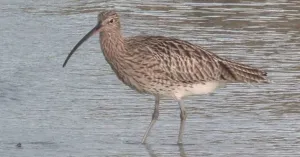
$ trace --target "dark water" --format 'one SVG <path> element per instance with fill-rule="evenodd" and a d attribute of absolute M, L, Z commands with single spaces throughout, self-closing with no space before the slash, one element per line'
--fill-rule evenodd
<path fill-rule="evenodd" d="M 191 0 L 187 1 L 177 0 L 127 1 L 123 0 L 105 1 L 90 0 L 83 2 L 75 0 L 51 1 L 0 0 L 0 30 L 1 34 L 0 47 L 0 156 L 57 156 L 61 157 L 72 156 L 152 156 L 183 156 L 226 156 L 231 157 L 252 156 L 300 156 L 300 62 L 300 0 L 227 0 L 201 1 Z M 264 69 L 269 73 L 270 78 L 274 83 L 266 85 L 249 85 L 233 84 L 210 95 L 194 96 L 186 100 L 188 115 L 183 146 L 176 145 L 179 126 L 179 111 L 177 103 L 171 100 L 163 100 L 160 117 L 153 129 L 146 146 L 139 143 L 150 121 L 154 105 L 153 97 L 136 93 L 118 81 L 101 54 L 97 37 L 93 37 L 81 47 L 69 62 L 66 68 L 62 68 L 62 63 L 74 44 L 95 25 L 98 12 L 112 8 L 116 9 L 122 17 L 123 31 L 126 36 L 142 34 L 170 36 L 190 41 L 223 56 Z M 16 147 L 19 142 L 22 147 Z"/>

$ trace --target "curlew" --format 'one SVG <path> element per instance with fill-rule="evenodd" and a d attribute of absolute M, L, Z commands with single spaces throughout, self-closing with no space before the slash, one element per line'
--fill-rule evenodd
<path fill-rule="evenodd" d="M 253 67 L 222 58 L 213 53 L 187 41 L 163 36 L 138 36 L 125 38 L 122 34 L 121 29 L 120 18 L 115 11 L 106 11 L 99 14 L 96 26 L 79 41 L 71 51 L 64 62 L 63 67 L 65 66 L 72 55 L 81 44 L 94 34 L 99 34 L 101 48 L 106 60 L 119 79 L 126 85 L 139 92 L 153 95 L 155 98 L 155 104 L 154 111 L 152 115 L 152 119 L 142 139 L 142 143 L 145 143 L 151 129 L 158 118 L 159 114 L 159 106 L 161 97 L 168 97 L 174 99 L 178 102 L 180 110 L 180 125 L 178 139 L 178 144 L 182 143 L 182 138 L 187 115 L 183 101 L 183 98 L 189 95 L 198 95 L 211 93 L 219 87 L 227 83 L 267 83 L 267 73 L 263 71 Z"/>

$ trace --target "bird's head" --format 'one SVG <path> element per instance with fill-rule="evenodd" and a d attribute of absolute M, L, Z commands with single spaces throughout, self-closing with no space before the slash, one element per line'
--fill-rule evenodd
<path fill-rule="evenodd" d="M 120 29 L 120 22 L 118 14 L 114 11 L 104 11 L 106 12 L 102 12 L 98 14 L 98 24 L 100 28 L 99 27 L 99 32 L 102 32 L 115 31 Z"/>
<path fill-rule="evenodd" d="M 95 27 L 91 30 L 76 44 L 67 57 L 63 65 L 64 68 L 65 66 L 72 55 L 77 49 L 80 45 L 93 35 L 98 33 L 107 32 L 112 32 L 120 30 L 120 22 L 118 14 L 114 11 L 106 11 L 99 13 L 97 23 Z"/>

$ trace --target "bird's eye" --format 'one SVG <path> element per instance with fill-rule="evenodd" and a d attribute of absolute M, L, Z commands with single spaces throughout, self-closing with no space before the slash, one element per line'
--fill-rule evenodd
<path fill-rule="evenodd" d="M 112 19 L 108 22 L 113 23 L 114 21 L 114 19 Z"/>

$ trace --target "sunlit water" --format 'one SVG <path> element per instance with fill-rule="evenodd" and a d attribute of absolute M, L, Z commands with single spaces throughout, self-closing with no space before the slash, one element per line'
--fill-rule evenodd
<path fill-rule="evenodd" d="M 0 0 L 0 30 L 1 34 L 0 45 L 0 157 L 13 156 L 126 156 L 170 156 L 226 156 L 230 157 L 251 156 L 300 156 L 300 62 L 300 0 L 261 0 L 249 1 L 239 0 L 189 1 L 175 0 L 127 1 L 123 0 L 103 1 L 90 0 L 83 2 L 72 0 L 50 1 Z M 154 105 L 154 97 L 138 94 L 121 83 L 116 77 L 104 59 L 101 53 L 97 37 L 93 37 L 81 47 L 71 59 L 66 68 L 62 68 L 62 63 L 69 52 L 79 39 L 95 25 L 97 15 L 100 11 L 113 8 L 122 16 L 123 33 L 127 36 L 142 34 L 170 36 L 190 41 L 222 56 L 266 70 L 274 83 L 263 85 L 252 85 L 232 84 L 210 95 L 194 96 L 185 100 L 188 116 L 184 138 L 184 145 L 180 146 L 176 145 L 179 126 L 179 111 L 177 103 L 171 100 L 162 101 L 159 119 L 153 129 L 146 145 L 139 144 L 150 121 Z M 19 142 L 22 146 L 20 148 L 16 146 Z"/>

